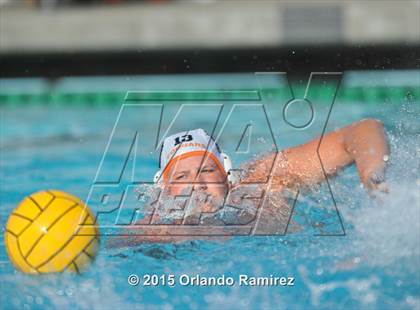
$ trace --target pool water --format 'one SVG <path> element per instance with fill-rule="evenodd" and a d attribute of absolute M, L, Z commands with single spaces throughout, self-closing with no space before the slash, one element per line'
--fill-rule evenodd
<path fill-rule="evenodd" d="M 101 175 L 112 176 L 111 167 L 120 165 L 125 153 L 125 134 L 132 135 L 132 128 L 155 128 L 154 119 L 141 114 L 128 114 L 123 122 L 118 123 L 108 153 L 104 152 L 123 102 L 104 106 L 75 105 L 1 105 L 1 200 L 0 279 L 2 308 L 37 309 L 62 308 L 99 309 L 142 308 L 185 309 L 289 308 L 294 309 L 420 309 L 420 244 L 419 173 L 420 103 L 412 98 L 367 103 L 359 101 L 345 102 L 337 96 L 326 129 L 330 131 L 363 118 L 372 117 L 382 120 L 389 135 L 392 154 L 387 176 L 390 193 L 375 199 L 370 198 L 360 185 L 356 169 L 351 166 L 329 181 L 343 221 L 345 235 L 331 210 L 331 196 L 325 184 L 300 196 L 292 218 L 301 226 L 298 232 L 284 236 L 242 236 L 223 241 L 190 241 L 178 244 L 150 244 L 119 248 L 110 248 L 107 241 L 113 236 L 103 236 L 99 256 L 85 273 L 31 276 L 16 271 L 8 259 L 4 245 L 3 232 L 8 215 L 25 196 L 38 190 L 51 188 L 65 190 L 86 200 L 93 182 Z M 181 286 L 130 286 L 126 279 L 130 274 L 182 275 L 221 276 L 237 278 L 242 274 L 250 276 L 282 276 L 295 278 L 294 286 Z M 278 149 L 304 142 L 321 134 L 331 103 L 326 101 L 314 104 L 316 115 L 310 127 L 298 130 L 285 124 L 277 103 L 267 100 L 267 110 Z M 210 126 L 206 106 L 192 108 L 178 126 Z M 146 176 L 151 177 L 158 167 L 156 154 L 145 154 L 139 156 Z M 178 106 L 171 103 L 164 106 L 168 117 L 162 121 L 166 127 Z M 289 111 L 294 121 L 305 121 L 307 111 L 299 109 Z M 232 152 L 233 165 L 237 165 L 254 155 Z M 225 135 L 221 145 L 225 149 L 233 148 L 235 141 L 231 135 Z M 274 146 L 266 141 L 255 147 L 255 152 L 263 152 Z M 242 113 L 231 125 L 246 123 L 250 114 Z M 201 78 L 210 88 L 215 78 L 209 75 Z M 170 88 L 177 77 L 165 77 L 165 84 Z M 101 171 L 97 174 L 100 161 L 104 160 Z M 265 135 L 257 129 L 252 134 Z M 198 106 L 204 102 L 188 102 Z"/>

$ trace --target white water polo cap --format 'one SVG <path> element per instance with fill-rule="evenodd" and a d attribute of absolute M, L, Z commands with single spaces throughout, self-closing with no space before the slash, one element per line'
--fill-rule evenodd
<path fill-rule="evenodd" d="M 232 181 L 230 178 L 232 165 L 229 157 L 221 151 L 214 139 L 202 129 L 195 129 L 195 130 L 180 132 L 165 138 L 161 149 L 159 166 L 160 170 L 155 174 L 154 181 L 156 182 L 160 182 L 162 178 L 162 173 L 164 176 L 167 170 L 168 172 L 171 164 L 177 159 L 185 158 L 196 155 L 205 155 L 211 157 L 223 172 L 225 172 L 228 178 L 228 181 Z"/>

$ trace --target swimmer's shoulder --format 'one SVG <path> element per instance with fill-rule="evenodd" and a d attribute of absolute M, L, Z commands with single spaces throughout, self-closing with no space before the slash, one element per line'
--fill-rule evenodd
<path fill-rule="evenodd" d="M 239 177 L 235 178 L 238 180 L 236 185 L 247 183 L 263 183 L 268 182 L 269 177 L 274 177 L 278 179 L 277 177 L 286 178 L 287 174 L 287 159 L 283 150 L 278 152 L 265 153 L 261 155 L 256 158 L 246 162 L 238 169 L 237 169 Z"/>

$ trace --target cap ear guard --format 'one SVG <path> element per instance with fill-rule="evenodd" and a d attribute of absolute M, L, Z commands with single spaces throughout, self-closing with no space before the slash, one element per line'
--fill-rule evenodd
<path fill-rule="evenodd" d="M 155 184 L 161 185 L 160 184 L 162 183 L 162 179 L 161 177 L 162 171 L 160 170 L 158 170 L 155 174 L 153 179 Z"/>
<path fill-rule="evenodd" d="M 223 159 L 223 164 L 225 171 L 227 175 L 228 182 L 232 184 L 237 182 L 238 181 L 236 176 L 235 175 L 232 170 L 232 163 L 230 158 L 227 154 L 223 153 L 221 153 L 221 155 Z"/>

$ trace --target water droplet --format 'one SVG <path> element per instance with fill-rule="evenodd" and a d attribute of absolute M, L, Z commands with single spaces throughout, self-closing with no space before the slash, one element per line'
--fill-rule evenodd
<path fill-rule="evenodd" d="M 405 300 L 407 304 L 412 305 L 416 304 L 415 303 L 415 298 L 414 300 L 413 296 L 409 295 L 410 296 L 407 296 Z"/>
<path fill-rule="evenodd" d="M 40 305 L 43 304 L 43 298 L 39 297 L 36 297 L 35 301 L 37 305 L 38 304 Z"/>
<path fill-rule="evenodd" d="M 67 296 L 72 296 L 73 295 L 73 291 L 70 289 L 66 289 L 65 292 Z"/>

